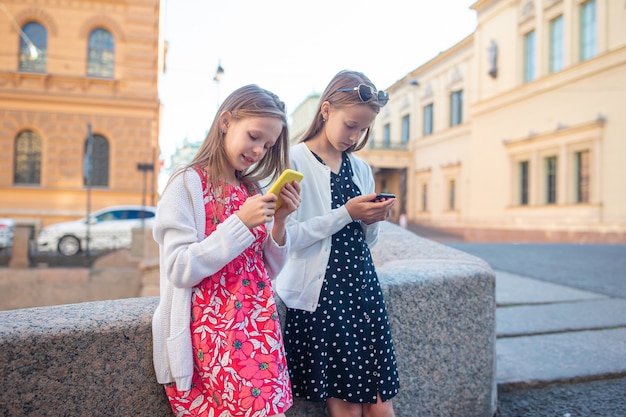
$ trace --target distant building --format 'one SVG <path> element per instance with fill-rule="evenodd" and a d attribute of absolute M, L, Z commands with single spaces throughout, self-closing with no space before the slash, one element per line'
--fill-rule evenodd
<path fill-rule="evenodd" d="M 170 159 L 170 171 L 172 171 L 187 164 L 191 162 L 196 155 L 199 149 L 202 145 L 205 139 L 198 141 L 194 142 L 190 142 L 188 139 L 184 139 L 183 144 L 175 150 Z"/>
<path fill-rule="evenodd" d="M 92 210 L 118 204 L 155 204 L 159 165 L 159 129 L 161 105 L 156 88 L 164 68 L 165 45 L 162 36 L 162 5 L 160 0 L 131 1 L 79 0 L 68 2 L 25 2 L 21 0 L 1 0 L 0 15 L 0 149 L 0 216 L 13 218 L 19 223 L 40 226 L 86 215 L 88 193 Z M 85 157 L 89 125 L 93 134 L 91 166 Z"/>
<path fill-rule="evenodd" d="M 290 143 L 293 145 L 297 143 L 308 128 L 312 121 L 316 113 L 318 104 L 319 104 L 320 94 L 311 94 L 300 104 L 296 108 L 292 114 L 292 119 L 289 129 Z"/>
<path fill-rule="evenodd" d="M 471 7 L 477 12 L 477 27 L 473 34 L 409 73 L 388 88 L 390 101 L 377 118 L 371 145 L 358 153 L 374 166 L 378 190 L 395 192 L 399 197 L 398 214 L 404 209 L 410 222 L 458 230 L 471 240 L 626 241 L 626 116 L 626 9 L 623 2 L 599 0 L 478 0 Z"/>
<path fill-rule="evenodd" d="M 204 139 L 198 141 L 192 142 L 185 138 L 182 144 L 176 148 L 173 154 L 169 157 L 169 161 L 163 161 L 164 165 L 160 172 L 158 191 L 159 195 L 161 194 L 174 171 L 190 163 L 197 153 L 204 141 Z"/>

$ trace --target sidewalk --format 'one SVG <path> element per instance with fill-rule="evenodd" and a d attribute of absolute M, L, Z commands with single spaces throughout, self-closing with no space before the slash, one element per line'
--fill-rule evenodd
<path fill-rule="evenodd" d="M 496 270 L 496 299 L 498 412 L 495 417 L 541 417 L 545 416 L 572 417 L 626 417 L 626 310 L 626 300 L 548 283 Z"/>
<path fill-rule="evenodd" d="M 497 383 L 500 389 L 506 391 L 545 386 L 553 383 L 598 380 L 617 377 L 626 377 L 626 300 L 548 283 L 496 270 Z"/>
<path fill-rule="evenodd" d="M 523 276 L 521 271 L 515 274 L 495 269 L 496 283 L 496 377 L 498 388 L 498 417 L 626 417 L 626 298 L 587 291 Z M 463 241 L 462 237 L 410 224 L 408 229 L 423 237 L 444 244 Z M 626 271 L 616 270 L 612 272 L 623 276 Z M 563 262 L 573 262 L 564 257 Z"/>

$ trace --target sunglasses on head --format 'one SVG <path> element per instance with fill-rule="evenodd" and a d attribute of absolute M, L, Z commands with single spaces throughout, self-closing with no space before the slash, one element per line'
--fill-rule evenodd
<path fill-rule="evenodd" d="M 388 93 L 381 90 L 377 91 L 372 87 L 368 85 L 364 84 L 360 84 L 356 87 L 350 88 L 341 88 L 336 90 L 335 92 L 342 92 L 357 91 L 359 97 L 362 102 L 367 102 L 376 97 L 378 102 L 381 107 L 386 105 L 389 99 Z"/>

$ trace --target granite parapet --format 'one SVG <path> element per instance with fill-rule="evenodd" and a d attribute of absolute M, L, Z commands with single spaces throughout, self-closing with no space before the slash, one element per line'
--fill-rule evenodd
<path fill-rule="evenodd" d="M 432 416 L 460 416 L 491 417 L 496 413 L 495 296 L 495 276 L 489 265 L 481 259 L 422 238 L 390 223 L 383 223 L 378 245 L 372 251 L 387 304 L 399 367 L 401 388 L 393 403 L 397 417 Z M 171 412 L 162 386 L 157 383 L 152 363 L 151 319 L 158 302 L 156 296 L 13 310 L 0 312 L 0 372 L 4 388 L 0 398 L 0 416 L 38 415 L 99 416 L 168 416 Z M 287 413 L 288 417 L 321 417 L 325 415 L 322 405 L 298 400 Z M 279 300 L 279 309 L 285 308 Z"/>

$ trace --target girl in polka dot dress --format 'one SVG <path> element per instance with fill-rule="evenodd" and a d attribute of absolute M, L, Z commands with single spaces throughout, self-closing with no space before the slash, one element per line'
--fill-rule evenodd
<path fill-rule="evenodd" d="M 300 205 L 299 186 L 296 182 L 288 183 L 280 193 L 285 203 L 276 211 L 276 195 L 259 193 L 259 180 L 278 176 L 288 163 L 288 134 L 284 104 L 274 94 L 251 84 L 236 90 L 224 100 L 198 153 L 189 165 L 173 174 L 159 201 L 153 233 L 160 250 L 160 301 L 153 318 L 153 355 L 157 381 L 165 385 L 165 392 L 175 416 L 222 417 L 255 417 L 282 416 L 292 404 L 292 395 L 280 325 L 271 281 L 286 262 L 290 241 L 286 228 L 286 218 Z"/>
<path fill-rule="evenodd" d="M 322 94 L 315 119 L 299 143 L 290 149 L 291 167 L 305 174 L 301 183 L 302 205 L 288 218 L 287 229 L 293 241 L 288 262 L 277 279 L 277 292 L 287 307 L 285 341 L 293 394 L 311 401 L 325 402 L 330 417 L 359 416 L 393 417 L 392 399 L 398 393 L 399 385 L 394 348 L 383 295 L 369 249 L 378 239 L 379 222 L 388 218 L 395 199 L 375 200 L 375 186 L 371 167 L 352 153 L 366 146 L 375 117 L 388 100 L 387 92 L 377 90 L 364 74 L 352 71 L 341 71 L 333 79 Z"/>

